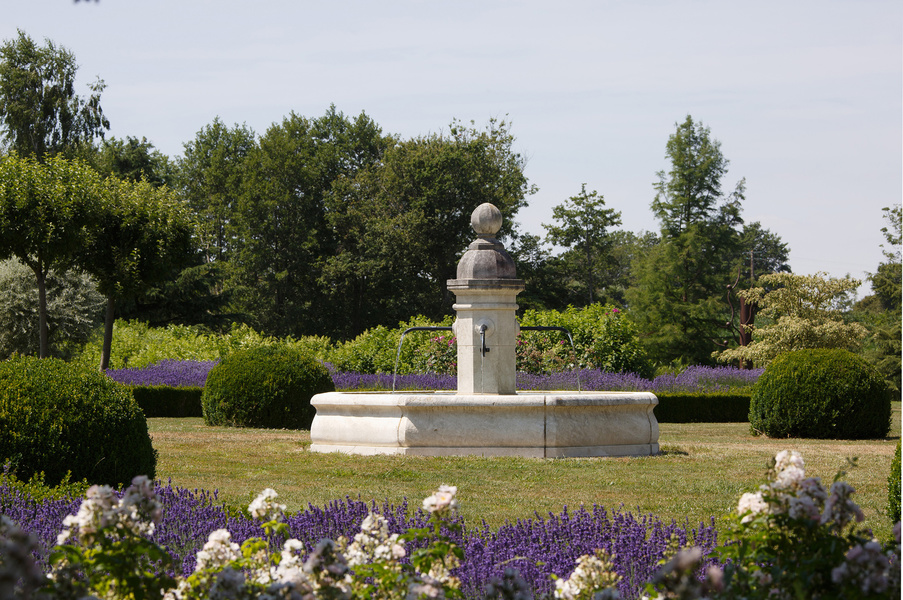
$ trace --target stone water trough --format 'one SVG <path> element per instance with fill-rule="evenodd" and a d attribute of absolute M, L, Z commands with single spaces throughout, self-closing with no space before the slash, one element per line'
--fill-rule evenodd
<path fill-rule="evenodd" d="M 650 392 L 516 392 L 515 387 L 515 345 L 519 327 L 515 314 L 517 294 L 524 290 L 524 281 L 517 279 L 513 260 L 494 237 L 502 225 L 501 212 L 489 203 L 478 206 L 470 218 L 478 239 L 471 243 L 458 264 L 456 279 L 448 281 L 448 288 L 456 294 L 454 332 L 457 337 L 457 391 L 389 392 L 332 392 L 315 395 L 311 401 L 317 412 L 311 427 L 311 451 L 361 454 L 460 455 L 543 457 L 641 456 L 658 454 L 659 427 L 653 411 L 659 400 Z"/>

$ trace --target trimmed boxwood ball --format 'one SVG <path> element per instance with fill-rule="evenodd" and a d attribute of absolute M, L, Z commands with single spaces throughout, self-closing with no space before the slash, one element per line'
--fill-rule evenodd
<path fill-rule="evenodd" d="M 810 349 L 790 352 L 781 355 L 769 364 L 755 385 L 751 399 L 749 419 L 752 431 L 772 437 L 796 437 L 822 439 L 861 439 L 885 437 L 890 427 L 891 405 L 884 380 L 878 372 L 861 357 L 845 350 L 835 349 Z"/>
<path fill-rule="evenodd" d="M 270 428 L 309 429 L 316 411 L 310 402 L 314 394 L 335 390 L 332 379 L 326 367 L 304 352 L 283 346 L 263 346 L 238 351 L 227 356 L 209 372 L 202 397 L 202 406 L 205 423 L 211 425 Z"/>
<path fill-rule="evenodd" d="M 10 462 L 18 478 L 25 480 L 44 471 L 46 484 L 56 485 L 70 472 L 72 481 L 86 479 L 92 483 L 116 486 L 127 484 L 137 475 L 155 476 L 157 454 L 152 446 L 145 417 L 128 388 L 111 380 L 98 371 L 51 358 L 16 357 L 0 363 L 0 464 Z"/>

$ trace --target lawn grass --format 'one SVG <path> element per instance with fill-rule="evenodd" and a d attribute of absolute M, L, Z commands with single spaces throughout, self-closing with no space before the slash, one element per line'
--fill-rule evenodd
<path fill-rule="evenodd" d="M 751 436 L 748 423 L 708 424 L 659 424 L 662 454 L 653 457 L 631 458 L 533 459 L 511 458 L 382 456 L 369 457 L 311 453 L 309 431 L 206 427 L 201 418 L 148 418 L 154 446 L 159 452 L 157 478 L 190 489 L 218 490 L 220 500 L 235 506 L 245 506 L 265 487 L 274 488 L 291 511 L 347 497 L 398 503 L 405 497 L 415 506 L 441 484 L 457 485 L 462 514 L 466 522 L 478 527 L 482 518 L 492 527 L 521 518 L 596 504 L 633 511 L 693 524 L 715 517 L 720 528 L 744 491 L 751 491 L 764 481 L 766 462 L 782 449 L 797 449 L 805 458 L 807 475 L 820 477 L 827 487 L 848 458 L 858 457 L 858 464 L 843 477 L 857 489 L 854 498 L 865 511 L 866 523 L 880 539 L 889 539 L 892 525 L 886 515 L 889 467 L 901 432 L 901 404 L 894 402 L 892 429 L 887 439 L 849 441 L 770 438 Z"/>

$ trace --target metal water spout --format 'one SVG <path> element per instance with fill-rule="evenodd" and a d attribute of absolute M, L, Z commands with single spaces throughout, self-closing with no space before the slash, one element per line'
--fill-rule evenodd
<path fill-rule="evenodd" d="M 485 203 L 473 210 L 471 224 L 478 237 L 469 246 L 457 265 L 457 279 L 448 280 L 446 287 L 456 295 L 454 332 L 457 338 L 457 394 L 515 394 L 516 341 L 519 328 L 516 318 L 516 295 L 525 289 L 523 280 L 517 279 L 514 261 L 495 237 L 502 224 L 502 214 L 493 204 Z"/>

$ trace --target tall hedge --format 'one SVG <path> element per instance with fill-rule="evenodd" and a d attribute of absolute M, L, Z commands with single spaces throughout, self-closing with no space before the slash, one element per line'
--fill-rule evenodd
<path fill-rule="evenodd" d="M 145 417 L 128 388 L 109 379 L 95 369 L 83 367 L 55 359 L 39 359 L 31 357 L 15 357 L 0 364 L 0 463 L 11 462 L 17 476 L 24 481 L 43 470 L 47 484 L 55 485 L 71 470 L 71 480 L 86 479 L 90 482 L 116 486 L 129 483 L 136 475 L 155 476 L 157 455 L 152 446 Z"/>
<path fill-rule="evenodd" d="M 770 363 L 755 385 L 750 406 L 750 424 L 753 431 L 763 433 L 771 437 L 795 437 L 825 439 L 862 439 L 883 437 L 888 433 L 890 426 L 891 404 L 883 377 L 861 357 L 845 350 L 835 349 L 809 349 L 785 353 Z"/>
<path fill-rule="evenodd" d="M 314 394 L 335 390 L 331 376 L 326 368 L 309 354 L 284 346 L 263 346 L 239 351 L 229 355 L 209 372 L 202 397 L 202 407 L 205 424 L 246 427 L 304 429 L 310 427 L 316 410 L 309 404 Z"/>

